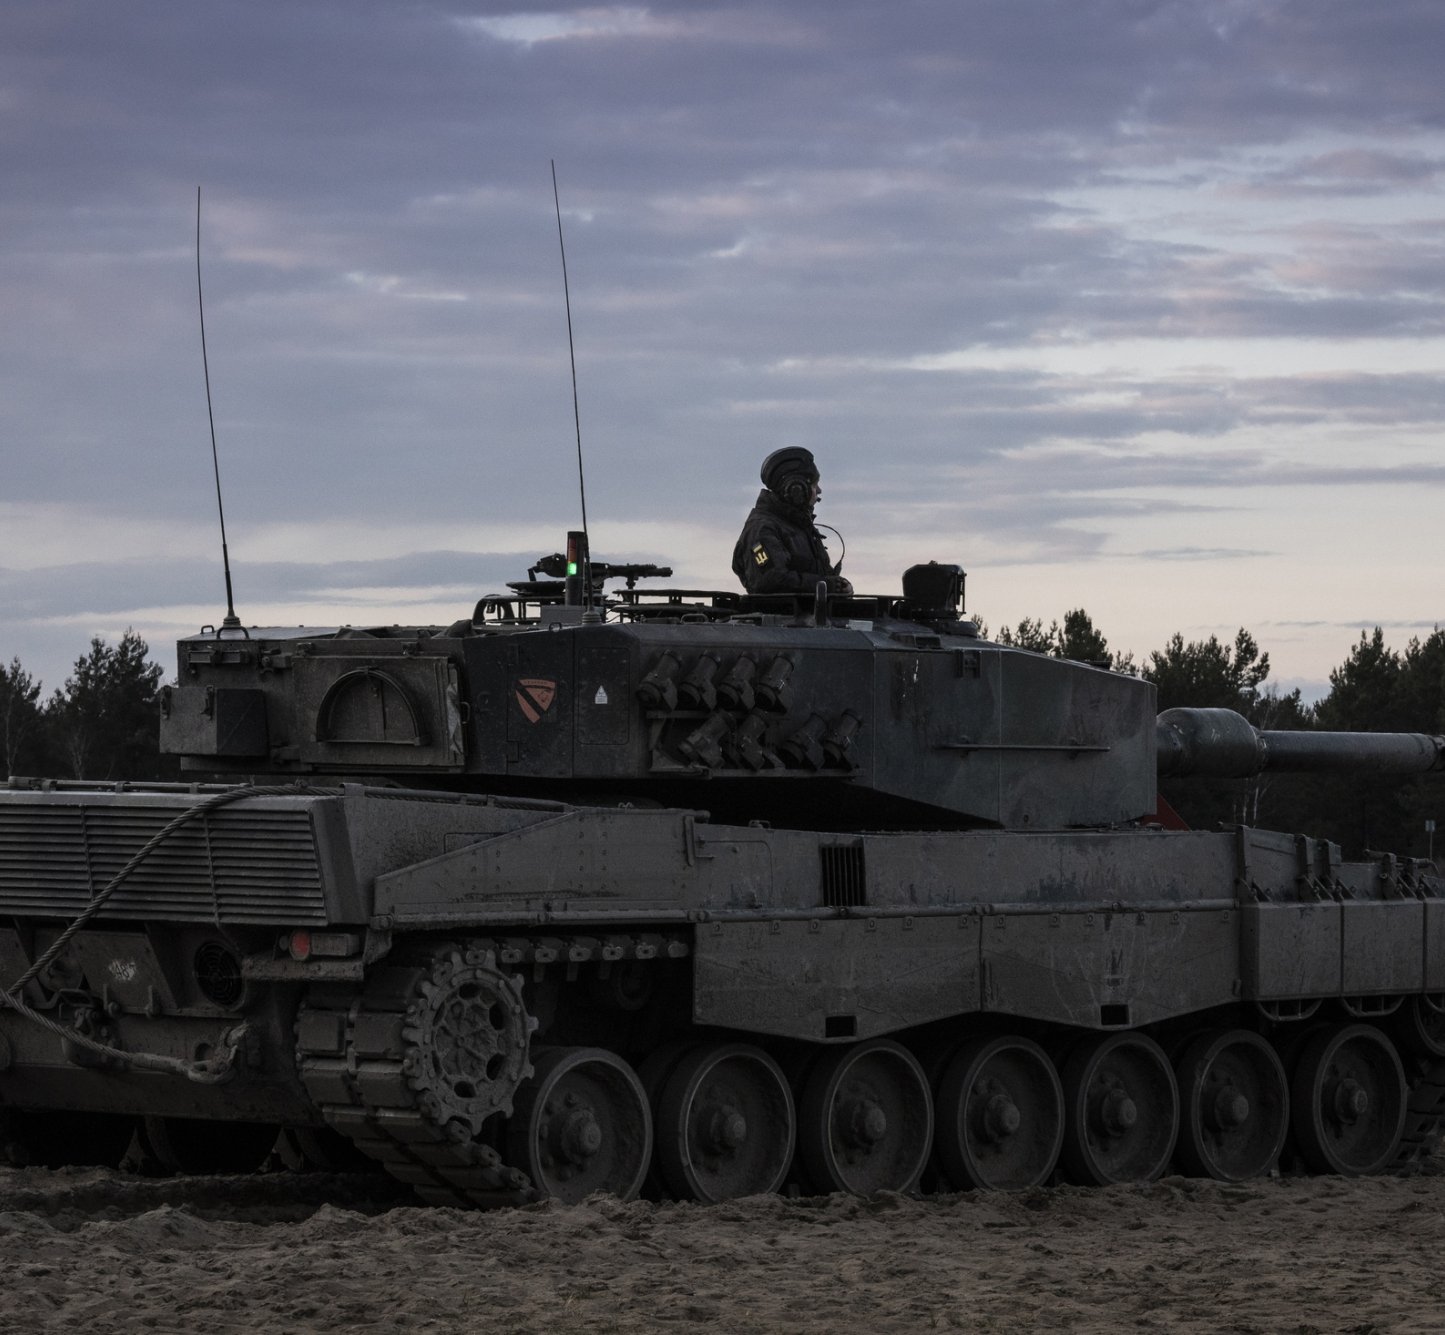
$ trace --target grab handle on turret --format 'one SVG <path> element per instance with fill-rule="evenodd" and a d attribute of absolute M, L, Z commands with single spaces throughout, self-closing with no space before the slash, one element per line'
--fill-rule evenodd
<path fill-rule="evenodd" d="M 1156 721 L 1157 769 L 1160 776 L 1246 777 L 1265 771 L 1327 771 L 1406 775 L 1445 769 L 1445 737 L 1414 733 L 1328 732 L 1258 730 L 1236 711 L 1219 708 L 1173 708 L 1160 713 Z"/>

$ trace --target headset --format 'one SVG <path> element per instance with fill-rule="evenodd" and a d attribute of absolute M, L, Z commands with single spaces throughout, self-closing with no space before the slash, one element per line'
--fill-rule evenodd
<path fill-rule="evenodd" d="M 810 478 L 795 474 L 783 480 L 777 492 L 786 503 L 800 509 L 807 509 L 811 498 L 812 482 Z"/>

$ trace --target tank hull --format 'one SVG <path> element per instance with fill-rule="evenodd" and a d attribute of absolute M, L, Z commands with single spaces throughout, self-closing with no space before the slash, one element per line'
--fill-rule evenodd
<path fill-rule="evenodd" d="M 707 1199 L 777 1186 L 793 1154 L 812 1189 L 909 1189 L 920 1183 L 1018 1186 L 1062 1169 L 1082 1181 L 1130 1180 L 1162 1173 L 1174 1154 L 1216 1176 L 1254 1176 L 1284 1152 L 1334 1171 L 1378 1171 L 1422 1150 L 1438 1128 L 1445 982 L 1445 884 L 1425 862 L 1387 857 L 1352 864 L 1325 841 L 1248 829 L 1211 833 L 1151 829 L 828 832 L 713 823 L 696 809 L 610 807 L 351 785 L 288 792 L 214 789 L 206 811 L 196 793 L 89 787 L 0 793 L 0 961 L 12 983 L 54 954 L 0 1018 L 0 1105 L 334 1128 L 430 1200 L 480 1204 L 644 1186 Z M 35 1014 L 93 1040 L 90 1049 L 35 1021 Z M 168 1057 L 171 1072 L 136 1068 L 139 1053 Z M 62 928 L 88 913 L 80 928 L 55 950 Z"/>

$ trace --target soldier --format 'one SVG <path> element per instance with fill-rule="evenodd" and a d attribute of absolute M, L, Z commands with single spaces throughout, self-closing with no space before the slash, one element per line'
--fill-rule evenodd
<path fill-rule="evenodd" d="M 820 497 L 819 472 L 810 450 L 794 446 L 775 451 L 762 462 L 761 477 L 764 486 L 735 546 L 732 567 L 748 592 L 762 594 L 812 591 L 819 579 L 825 580 L 829 594 L 848 597 L 852 592 L 852 584 L 838 573 L 841 563 L 831 563 L 822 537 L 813 521 L 814 508 Z"/>

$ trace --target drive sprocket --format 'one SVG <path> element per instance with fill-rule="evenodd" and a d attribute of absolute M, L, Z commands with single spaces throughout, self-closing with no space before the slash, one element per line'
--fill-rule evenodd
<path fill-rule="evenodd" d="M 402 1029 L 406 1047 L 402 1068 L 405 1080 L 417 1096 L 419 1109 L 436 1125 L 461 1124 L 469 1137 L 479 1135 L 484 1121 L 495 1114 L 511 1114 L 515 1090 L 534 1072 L 529 1057 L 530 1036 L 538 1023 L 523 1004 L 521 976 L 503 974 L 491 949 L 454 949 L 434 957 L 407 1004 Z"/>

